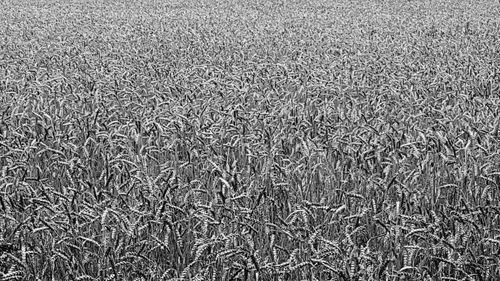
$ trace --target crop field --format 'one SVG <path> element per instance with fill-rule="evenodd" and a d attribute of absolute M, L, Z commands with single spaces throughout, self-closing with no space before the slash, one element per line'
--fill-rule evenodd
<path fill-rule="evenodd" d="M 384 1 L 350 0 L 206 0 L 172 1 L 0 0 L 0 280 L 439 280 L 500 280 L 500 2 L 491 0 L 388 0 Z"/>

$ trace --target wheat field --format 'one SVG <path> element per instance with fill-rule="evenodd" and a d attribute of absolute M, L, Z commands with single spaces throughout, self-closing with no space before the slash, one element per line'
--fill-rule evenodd
<path fill-rule="evenodd" d="M 177 1 L 81 0 L 0 0 L 0 280 L 465 280 L 500 280 L 500 1 L 413 0 L 409 1 L 325 0 L 199 0 Z"/>

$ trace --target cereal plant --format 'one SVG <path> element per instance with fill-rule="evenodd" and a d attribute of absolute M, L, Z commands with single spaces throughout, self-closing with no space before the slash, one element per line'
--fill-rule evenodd
<path fill-rule="evenodd" d="M 365 0 L 250 1 L 240 0 L 64 1 L 60 0 L 0 1 L 0 280 L 417 280 L 500 280 L 500 3 L 492 0 L 369 1 Z"/>

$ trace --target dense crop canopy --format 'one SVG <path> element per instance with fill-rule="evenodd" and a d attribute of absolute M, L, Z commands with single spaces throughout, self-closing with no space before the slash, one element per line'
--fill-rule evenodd
<path fill-rule="evenodd" d="M 496 1 L 404 1 L 248 0 L 206 1 L 87 1 L 0 1 L 0 280 L 224 280 L 459 280 L 499 280 L 500 226 L 500 4 Z"/>

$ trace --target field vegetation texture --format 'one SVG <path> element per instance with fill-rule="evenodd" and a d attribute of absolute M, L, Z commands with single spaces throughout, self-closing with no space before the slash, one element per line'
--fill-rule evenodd
<path fill-rule="evenodd" d="M 435 0 L 389 1 L 287 1 L 238 0 L 188 1 L 24 1 L 0 1 L 0 280 L 498 280 L 500 276 L 500 2 Z"/>

